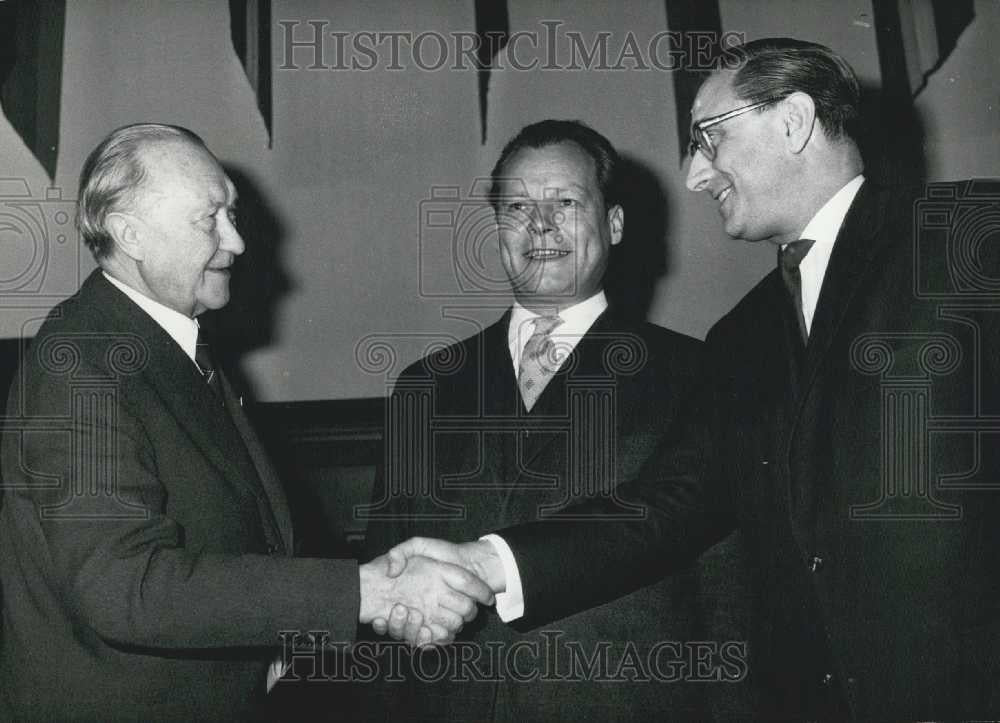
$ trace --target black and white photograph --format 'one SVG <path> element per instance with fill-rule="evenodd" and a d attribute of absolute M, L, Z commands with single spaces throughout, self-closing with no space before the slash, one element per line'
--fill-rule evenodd
<path fill-rule="evenodd" d="M 997 0 L 0 0 L 0 721 L 695 722 L 1000 720 L 1000 64 Z"/>

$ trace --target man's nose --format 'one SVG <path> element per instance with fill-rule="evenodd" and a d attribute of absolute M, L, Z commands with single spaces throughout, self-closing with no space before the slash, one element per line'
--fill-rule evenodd
<path fill-rule="evenodd" d="M 707 182 L 711 178 L 712 172 L 712 166 L 710 161 L 705 157 L 704 153 L 698 150 L 690 158 L 685 184 L 688 190 L 695 192 L 703 190 Z"/>
<path fill-rule="evenodd" d="M 555 203 L 544 201 L 533 205 L 531 220 L 533 228 L 540 234 L 544 234 L 556 230 L 561 221 L 561 213 Z"/>
<path fill-rule="evenodd" d="M 220 229 L 220 250 L 226 251 L 236 255 L 242 254 L 245 250 L 245 243 L 235 224 L 226 217 Z"/>

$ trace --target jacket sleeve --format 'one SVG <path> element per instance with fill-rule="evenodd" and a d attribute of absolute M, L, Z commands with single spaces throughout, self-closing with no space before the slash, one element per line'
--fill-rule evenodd
<path fill-rule="evenodd" d="M 198 549 L 186 544 L 184 528 L 166 514 L 168 493 L 158 474 L 157 461 L 145 427 L 124 404 L 92 404 L 66 418 L 66 400 L 70 399 L 65 376 L 36 374 L 23 397 L 25 416 L 37 429 L 20 435 L 17 445 L 9 434 L 4 451 L 4 474 L 10 486 L 5 501 L 8 522 L 14 520 L 16 553 L 34 561 L 33 567 L 44 572 L 46 585 L 65 607 L 74 624 L 91 629 L 99 638 L 118 646 L 180 649 L 278 645 L 280 631 L 328 630 L 332 639 L 354 639 L 359 605 L 358 563 L 352 560 L 297 559 L 260 554 L 226 554 Z M 69 419 L 69 429 L 45 431 L 46 419 Z M 208 509 L 203 514 L 227 514 L 227 510 Z"/>

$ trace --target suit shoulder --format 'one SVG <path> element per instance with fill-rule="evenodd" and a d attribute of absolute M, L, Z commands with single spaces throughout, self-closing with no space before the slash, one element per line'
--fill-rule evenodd
<path fill-rule="evenodd" d="M 756 322 L 763 313 L 767 313 L 770 303 L 767 298 L 771 293 L 769 289 L 776 283 L 781 285 L 777 270 L 772 270 L 753 286 L 734 306 L 712 325 L 706 337 L 706 342 L 710 342 L 714 338 L 721 335 L 728 336 L 755 328 Z"/>
<path fill-rule="evenodd" d="M 94 271 L 74 294 L 60 302 L 50 310 L 35 336 L 35 339 L 54 334 L 74 334 L 87 333 L 94 334 L 110 330 L 106 309 L 107 303 L 97 292 L 99 271 Z"/>
<path fill-rule="evenodd" d="M 446 345 L 432 343 L 434 347 L 423 356 L 412 363 L 400 374 L 400 378 L 415 379 L 430 378 L 453 373 L 462 368 L 482 353 L 483 346 L 486 342 L 486 330 L 466 338 Z"/>
<path fill-rule="evenodd" d="M 696 350 L 702 342 L 694 337 L 673 330 L 648 321 L 644 321 L 635 326 L 638 334 L 658 344 L 675 348 Z"/>
<path fill-rule="evenodd" d="M 668 354 L 677 357 L 697 356 L 702 345 L 701 341 L 695 338 L 650 322 L 645 321 L 635 326 L 635 333 L 642 338 L 651 349 L 660 354 Z"/>
<path fill-rule="evenodd" d="M 663 373 L 673 377 L 693 371 L 699 364 L 702 342 L 694 338 L 649 322 L 642 322 L 625 324 L 620 327 L 621 343 L 629 346 L 633 343 L 641 345 L 641 354 L 644 359 L 642 366 L 651 372 Z"/>

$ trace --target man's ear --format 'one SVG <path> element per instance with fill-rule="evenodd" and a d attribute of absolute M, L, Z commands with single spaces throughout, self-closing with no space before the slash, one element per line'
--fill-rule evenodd
<path fill-rule="evenodd" d="M 143 252 L 140 234 L 135 218 L 131 215 L 119 212 L 112 212 L 106 217 L 105 227 L 112 239 L 116 248 L 122 253 L 139 263 L 143 260 Z"/>
<path fill-rule="evenodd" d="M 816 120 L 815 111 L 815 104 L 811 96 L 802 92 L 794 92 L 782 101 L 782 116 L 788 148 L 793 153 L 797 154 L 803 152 L 815 129 Z"/>
<path fill-rule="evenodd" d="M 624 213 L 621 205 L 615 205 L 608 210 L 607 216 L 607 220 L 611 234 L 610 244 L 615 245 L 619 244 L 622 238 L 624 226 Z"/>

